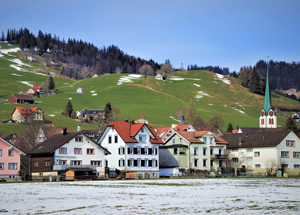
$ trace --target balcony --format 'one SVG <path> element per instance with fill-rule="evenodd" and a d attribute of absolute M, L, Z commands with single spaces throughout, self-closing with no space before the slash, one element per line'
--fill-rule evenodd
<path fill-rule="evenodd" d="M 228 155 L 220 154 L 215 154 L 211 155 L 211 160 L 228 160 Z"/>
<path fill-rule="evenodd" d="M 89 168 L 93 170 L 94 171 L 96 171 L 96 165 L 53 165 L 53 171 L 63 171 L 70 168 L 74 169 L 78 169 Z"/>

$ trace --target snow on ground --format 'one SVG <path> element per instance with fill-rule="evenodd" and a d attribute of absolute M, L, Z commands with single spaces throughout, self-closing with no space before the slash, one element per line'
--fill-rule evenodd
<path fill-rule="evenodd" d="M 242 105 L 237 102 L 234 104 L 236 104 L 242 108 L 244 109 L 246 108 L 242 106 L 244 105 Z"/>
<path fill-rule="evenodd" d="M 178 122 L 182 122 L 181 121 L 176 119 L 172 116 L 169 116 L 170 118 Z"/>
<path fill-rule="evenodd" d="M 8 59 L 8 60 L 17 64 L 19 65 L 17 66 L 26 66 L 31 67 L 31 66 L 25 63 L 23 63 L 20 59 L 14 58 L 16 59 Z"/>
<path fill-rule="evenodd" d="M 14 74 L 16 73 L 11 73 L 11 75 L 18 76 L 22 76 L 24 75 Z"/>
<path fill-rule="evenodd" d="M 121 76 L 118 81 L 117 85 L 120 85 L 124 83 L 130 83 L 134 82 L 132 80 L 140 78 L 142 75 L 136 74 L 131 74 L 127 76 Z"/>
<path fill-rule="evenodd" d="M 91 91 L 89 92 L 94 93 L 96 91 Z"/>
<path fill-rule="evenodd" d="M 197 80 L 197 81 L 202 79 L 188 78 L 183 78 L 179 76 L 173 76 L 169 79 L 175 81 L 189 80 Z"/>
<path fill-rule="evenodd" d="M 243 114 L 245 114 L 245 112 L 241 110 L 237 109 L 233 107 L 231 107 L 232 109 L 237 111 Z"/>
<path fill-rule="evenodd" d="M 20 51 L 20 48 L 12 48 L 10 49 L 1 49 L 1 51 L 2 53 L 7 54 L 11 52 L 16 52 Z"/>
<path fill-rule="evenodd" d="M 16 69 L 16 70 L 21 71 L 22 71 L 22 68 L 14 64 L 10 64 L 9 66 Z"/>
<path fill-rule="evenodd" d="M 92 94 L 92 96 L 97 96 L 97 93 L 93 93 L 95 94 Z"/>
<path fill-rule="evenodd" d="M 202 96 L 212 97 L 210 95 L 202 91 L 198 91 L 197 95 L 194 97 L 198 99 L 204 97 Z"/>
<path fill-rule="evenodd" d="M 300 206 L 300 179 L 270 178 L 266 179 L 183 179 L 149 180 L 115 181 L 57 182 L 31 183 L 0 183 L 0 210 L 5 211 L 9 214 L 100 214 L 143 214 L 292 214 L 299 214 Z"/>
<path fill-rule="evenodd" d="M 70 98 L 69 96 L 69 100 L 72 100 L 71 96 Z"/>
<path fill-rule="evenodd" d="M 51 117 L 54 117 L 56 115 L 53 114 L 51 114 L 47 116 Z"/>
<path fill-rule="evenodd" d="M 194 83 L 195 86 L 200 87 L 202 87 L 198 84 L 196 84 Z"/>
<path fill-rule="evenodd" d="M 230 80 L 225 78 L 224 75 L 223 75 L 216 73 L 215 74 L 217 78 L 217 79 L 222 81 L 226 84 L 231 84 Z"/>
<path fill-rule="evenodd" d="M 33 85 L 26 81 L 17 81 L 19 82 L 27 85 L 31 87 L 33 87 Z"/>
<path fill-rule="evenodd" d="M 27 60 L 31 61 L 35 61 L 35 59 L 29 56 L 28 58 L 27 56 Z"/>

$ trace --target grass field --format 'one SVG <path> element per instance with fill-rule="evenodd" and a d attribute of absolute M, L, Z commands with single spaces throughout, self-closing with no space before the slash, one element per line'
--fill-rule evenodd
<path fill-rule="evenodd" d="M 258 117 L 263 104 L 263 97 L 255 94 L 249 93 L 248 89 L 244 88 L 240 85 L 239 81 L 230 77 L 224 77 L 232 82 L 226 85 L 222 80 L 218 79 L 214 73 L 207 71 L 179 71 L 172 74 L 173 79 L 166 82 L 154 79 L 153 77 L 143 77 L 132 79 L 132 82 L 118 85 L 119 79 L 130 74 L 116 74 L 87 79 L 76 81 L 65 78 L 60 78 L 54 77 L 55 84 L 61 93 L 45 97 L 36 98 L 37 104 L 32 106 L 39 106 L 45 113 L 45 118 L 51 120 L 55 126 L 67 126 L 76 129 L 77 121 L 62 116 L 61 114 L 70 98 L 73 105 L 74 111 L 81 110 L 85 108 L 98 109 L 104 109 L 106 103 L 110 102 L 111 106 L 117 106 L 120 110 L 120 114 L 124 119 L 135 120 L 139 113 L 143 112 L 146 118 L 152 126 L 157 127 L 169 126 L 177 122 L 169 117 L 175 117 L 175 112 L 177 108 L 181 106 L 185 108 L 192 101 L 196 108 L 196 115 L 204 119 L 206 122 L 215 115 L 221 115 L 225 122 L 223 127 L 224 131 L 230 121 L 234 127 L 258 127 Z M 27 82 L 33 85 L 44 83 L 49 77 L 29 72 L 21 72 L 9 65 L 16 64 L 11 61 L 17 59 L 28 66 L 17 65 L 21 68 L 33 70 L 38 69 L 50 71 L 52 69 L 24 59 L 25 54 L 22 52 L 13 52 L 15 53 L 3 54 L 0 58 L 0 102 L 0 119 L 10 119 L 12 110 L 20 104 L 6 104 L 8 99 L 12 93 L 26 92 L 31 87 L 20 82 Z M 19 132 L 24 129 L 24 125 L 10 124 L 0 124 L 0 133 L 6 134 Z M 273 94 L 272 95 L 272 102 L 282 104 L 297 104 L 298 102 Z M 285 119 L 278 114 L 278 125 L 284 125 Z M 82 128 L 89 129 L 96 128 L 95 125 L 83 124 Z M 76 93 L 77 87 L 81 87 L 85 89 L 85 93 L 81 94 Z M 2 48 L 12 48 L 6 44 L 1 44 Z"/>

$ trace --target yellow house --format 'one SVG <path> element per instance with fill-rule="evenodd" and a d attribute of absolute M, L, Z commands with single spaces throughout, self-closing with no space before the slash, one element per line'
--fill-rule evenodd
<path fill-rule="evenodd" d="M 13 120 L 19 122 L 25 122 L 25 119 L 30 120 L 28 119 L 37 120 L 43 120 L 44 118 L 44 112 L 38 107 L 28 108 L 30 107 L 15 107 L 15 108 L 11 114 Z"/>

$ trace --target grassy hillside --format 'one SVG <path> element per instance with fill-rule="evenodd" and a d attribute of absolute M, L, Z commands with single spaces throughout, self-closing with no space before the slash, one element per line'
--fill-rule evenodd
<path fill-rule="evenodd" d="M 120 115 L 129 120 L 134 120 L 140 112 L 144 113 L 149 123 L 155 127 L 169 126 L 177 122 L 170 117 L 175 117 L 175 112 L 177 108 L 181 106 L 185 108 L 191 101 L 195 104 L 196 110 L 196 115 L 202 117 L 206 122 L 215 115 L 221 115 L 225 121 L 223 129 L 225 130 L 230 121 L 234 127 L 258 127 L 258 117 L 263 104 L 263 96 L 256 95 L 248 92 L 248 89 L 242 87 L 238 80 L 227 77 L 225 78 L 230 80 L 230 84 L 226 83 L 217 77 L 214 73 L 207 71 L 180 71 L 172 74 L 173 78 L 167 82 L 156 80 L 152 77 L 132 79 L 131 83 L 124 83 L 118 85 L 119 80 L 125 76 L 128 77 L 128 74 L 116 74 L 75 81 L 64 78 L 54 78 L 56 86 L 61 92 L 58 94 L 40 98 L 36 98 L 37 104 L 32 106 L 38 106 L 45 111 L 45 118 L 51 120 L 55 126 L 69 126 L 76 130 L 77 121 L 65 117 L 60 114 L 64 109 L 68 99 L 71 99 L 74 110 L 81 110 L 85 108 L 99 108 L 104 109 L 106 103 L 110 102 L 112 106 L 118 106 L 120 110 Z M 3 54 L 0 58 L 0 73 L 1 77 L 0 84 L 0 101 L 3 101 L 0 105 L 0 119 L 10 119 L 10 115 L 16 104 L 6 104 L 8 99 L 12 93 L 26 92 L 30 87 L 20 82 L 26 81 L 33 85 L 36 84 L 41 84 L 47 80 L 48 76 L 40 75 L 34 73 L 19 71 L 9 66 L 14 62 L 8 60 L 19 59 L 28 66 L 19 66 L 31 70 L 37 68 L 48 70 L 50 69 L 23 59 L 24 54 L 20 52 L 15 53 Z M 24 129 L 24 125 L 18 124 L 0 124 L 0 132 L 5 134 L 19 132 Z M 297 102 L 272 93 L 272 100 L 273 104 L 277 103 L 284 104 L 297 104 Z M 284 117 L 278 116 L 278 125 L 283 125 L 285 121 Z M 77 87 L 81 87 L 85 89 L 85 93 L 81 94 L 76 93 Z M 82 128 L 88 129 L 95 128 L 93 125 L 82 125 Z"/>

